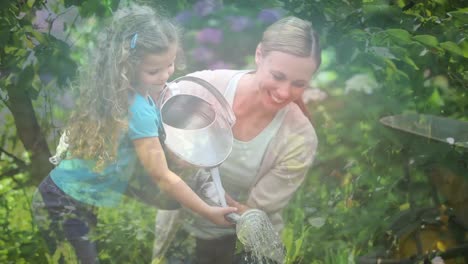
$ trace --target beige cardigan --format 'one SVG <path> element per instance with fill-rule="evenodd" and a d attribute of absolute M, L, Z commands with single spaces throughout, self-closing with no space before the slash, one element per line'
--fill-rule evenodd
<path fill-rule="evenodd" d="M 287 112 L 279 129 L 268 145 L 257 175 L 250 188 L 249 195 L 247 201 L 238 201 L 252 208 L 257 208 L 266 212 L 270 219 L 276 231 L 281 232 L 284 226 L 282 216 L 282 210 L 302 183 L 308 170 L 312 163 L 316 152 L 318 140 L 314 128 L 296 104 L 290 103 L 287 107 Z M 161 258 L 174 237 L 175 231 L 179 225 L 184 214 L 180 214 L 180 210 L 171 211 L 159 210 L 156 221 L 156 237 L 153 258 Z M 239 71 L 233 70 L 207 70 L 188 74 L 208 81 L 223 94 L 224 94 L 230 80 Z"/>

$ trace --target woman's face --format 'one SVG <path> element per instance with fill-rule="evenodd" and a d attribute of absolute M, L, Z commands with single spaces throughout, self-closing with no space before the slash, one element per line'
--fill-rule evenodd
<path fill-rule="evenodd" d="M 174 72 L 174 62 L 176 57 L 177 51 L 177 45 L 172 45 L 167 52 L 163 53 L 158 53 L 146 55 L 141 63 L 138 67 L 137 75 L 138 79 L 137 90 L 142 91 L 148 92 L 151 91 L 158 91 L 162 89 L 165 85 L 169 78 Z"/>
<path fill-rule="evenodd" d="M 258 88 L 262 103 L 265 108 L 272 111 L 277 111 L 293 101 L 301 97 L 304 91 L 309 85 L 310 80 L 317 67 L 312 57 L 301 57 L 277 51 L 270 52 L 266 55 L 262 55 L 261 48 L 257 48 L 256 55 L 257 72 L 256 73 L 259 87 Z"/>

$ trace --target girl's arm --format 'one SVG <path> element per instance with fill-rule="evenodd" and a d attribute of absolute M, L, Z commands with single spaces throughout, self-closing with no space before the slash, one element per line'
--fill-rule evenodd
<path fill-rule="evenodd" d="M 175 174 L 168 168 L 164 151 L 161 145 L 158 137 L 149 137 L 132 140 L 141 163 L 150 176 L 158 185 L 161 189 L 175 199 L 185 207 L 208 219 L 214 223 L 220 225 L 228 226 L 233 225 L 224 218 L 225 215 L 236 211 L 237 209 L 233 207 L 228 207 L 226 208 L 210 206 L 203 201 L 179 176 Z"/>

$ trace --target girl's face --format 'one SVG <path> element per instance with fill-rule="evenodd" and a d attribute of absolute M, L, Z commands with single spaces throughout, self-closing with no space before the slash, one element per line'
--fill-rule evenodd
<path fill-rule="evenodd" d="M 177 51 L 177 45 L 172 45 L 167 52 L 163 53 L 158 53 L 150 54 L 146 55 L 141 63 L 138 67 L 137 75 L 138 79 L 137 90 L 146 92 L 153 91 L 158 91 L 162 89 L 174 71 L 174 62 L 176 57 Z"/>
<path fill-rule="evenodd" d="M 282 52 L 276 51 L 269 52 L 267 55 L 262 55 L 261 48 L 257 48 L 256 55 L 257 72 L 256 73 L 260 98 L 264 108 L 273 111 L 278 111 L 289 103 L 298 99 L 303 95 L 304 91 L 308 86 L 313 74 L 316 70 L 316 64 L 312 57 L 301 57 Z"/>

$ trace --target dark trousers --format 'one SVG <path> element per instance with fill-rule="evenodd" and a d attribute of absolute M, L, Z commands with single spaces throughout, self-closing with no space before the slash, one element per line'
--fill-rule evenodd
<path fill-rule="evenodd" d="M 206 240 L 198 238 L 196 239 L 195 256 L 195 264 L 218 264 L 220 263 L 231 264 L 235 263 L 234 259 L 236 244 L 237 239 L 235 235 L 229 235 L 216 239 L 210 240 Z"/>
<path fill-rule="evenodd" d="M 54 255 L 61 242 L 68 240 L 72 246 L 80 263 L 87 264 L 98 263 L 98 257 L 96 243 L 89 237 L 91 229 L 96 226 L 97 218 L 94 212 L 94 207 L 80 202 L 61 191 L 49 176 L 42 181 L 34 195 L 32 207 L 34 220 L 46 242 L 50 254 Z M 62 255 L 59 262 L 63 263 L 64 259 Z"/>
<path fill-rule="evenodd" d="M 259 263 L 266 264 L 277 264 L 279 263 L 264 257 L 258 259 L 249 252 L 244 251 L 236 252 L 236 243 L 237 239 L 236 235 L 229 235 L 217 239 L 207 240 L 198 238 L 196 239 L 195 256 L 194 264 L 255 264 Z"/>

